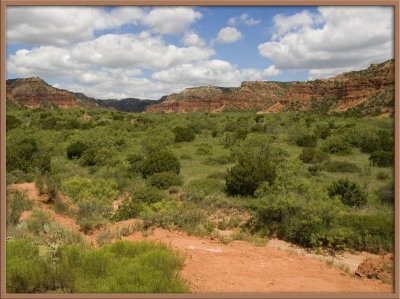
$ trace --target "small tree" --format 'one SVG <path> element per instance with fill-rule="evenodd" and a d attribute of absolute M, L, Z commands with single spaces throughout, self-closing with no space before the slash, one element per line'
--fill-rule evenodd
<path fill-rule="evenodd" d="M 246 159 L 241 159 L 238 164 L 231 168 L 228 172 L 226 178 L 226 190 L 228 194 L 233 195 L 249 195 L 253 196 L 255 191 L 261 184 L 266 181 L 272 184 L 276 176 L 276 168 L 274 164 L 269 159 L 263 158 L 250 157 Z"/>
<path fill-rule="evenodd" d="M 79 159 L 87 149 L 87 145 L 81 142 L 82 141 L 78 141 L 73 143 L 72 143 L 68 146 L 67 151 L 67 155 L 68 159 Z"/>
<path fill-rule="evenodd" d="M 169 171 L 178 174 L 180 173 L 180 164 L 179 160 L 172 152 L 166 151 L 160 151 L 151 154 L 144 160 L 143 165 L 141 171 L 143 177 L 145 178 L 156 173 L 165 172 Z"/>
<path fill-rule="evenodd" d="M 367 199 L 367 194 L 357 183 L 353 182 L 346 178 L 347 179 L 340 179 L 332 183 L 328 188 L 328 193 L 330 197 L 334 197 L 334 196 L 338 195 L 343 203 L 349 206 L 361 206 L 365 204 Z"/>
<path fill-rule="evenodd" d="M 195 134 L 191 127 L 177 127 L 172 130 L 175 136 L 175 142 L 189 142 L 194 140 L 195 136 Z"/>

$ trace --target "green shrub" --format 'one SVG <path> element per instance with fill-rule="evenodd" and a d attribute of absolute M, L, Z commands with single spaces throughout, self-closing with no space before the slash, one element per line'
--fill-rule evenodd
<path fill-rule="evenodd" d="M 144 186 L 146 187 L 139 188 L 134 191 L 133 196 L 134 200 L 139 203 L 148 204 L 154 203 L 160 201 L 164 198 L 164 196 L 162 192 L 156 188 L 151 186 Z"/>
<path fill-rule="evenodd" d="M 385 203 L 394 204 L 394 186 L 392 185 L 387 185 L 382 187 L 377 190 L 377 195 L 380 200 Z"/>
<path fill-rule="evenodd" d="M 129 154 L 127 158 L 127 162 L 128 161 L 130 165 L 130 170 L 131 168 L 132 172 L 137 173 L 141 172 L 143 164 L 144 159 L 145 159 L 143 155 L 139 154 Z"/>
<path fill-rule="evenodd" d="M 14 143 L 7 142 L 6 147 L 6 166 L 7 172 L 14 170 L 20 170 L 24 172 L 31 172 L 34 168 L 34 164 L 35 154 L 37 155 L 39 151 L 37 143 L 35 139 L 31 138 L 24 138 L 19 141 Z"/>
<path fill-rule="evenodd" d="M 77 222 L 79 226 L 80 226 L 84 233 L 87 233 L 92 230 L 97 229 L 101 227 L 106 223 L 106 218 L 110 216 L 112 210 L 111 206 L 105 204 L 97 201 L 85 200 L 80 200 L 77 204 L 78 209 L 77 214 Z"/>
<path fill-rule="evenodd" d="M 311 165 L 307 168 L 309 174 L 313 176 L 316 176 L 319 172 L 321 169 L 322 168 L 318 165 L 315 164 Z"/>
<path fill-rule="evenodd" d="M 394 164 L 394 152 L 389 152 L 380 150 L 372 153 L 371 154 L 369 158 L 369 159 L 374 166 L 382 167 L 386 167 L 393 166 Z"/>
<path fill-rule="evenodd" d="M 194 140 L 195 136 L 195 134 L 191 127 L 177 127 L 172 130 L 175 136 L 175 142 L 189 142 Z"/>
<path fill-rule="evenodd" d="M 118 208 L 112 217 L 113 220 L 118 221 L 119 221 L 136 218 L 139 214 L 143 208 L 143 205 L 137 201 L 136 201 L 131 198 L 126 198 Z"/>
<path fill-rule="evenodd" d="M 323 152 L 322 152 L 315 148 L 309 147 L 305 148 L 304 147 L 299 157 L 299 158 L 303 163 L 307 163 L 312 164 L 321 163 L 325 161 L 329 160 L 329 155 Z"/>
<path fill-rule="evenodd" d="M 13 115 L 6 114 L 6 129 L 7 133 L 8 131 L 16 128 L 20 126 L 22 122 L 16 117 Z"/>
<path fill-rule="evenodd" d="M 334 196 L 338 195 L 343 203 L 349 206 L 361 206 L 365 204 L 367 200 L 367 193 L 357 183 L 353 182 L 346 178 L 347 179 L 340 179 L 332 183 L 328 188 L 328 193 L 330 197 L 334 197 Z"/>
<path fill-rule="evenodd" d="M 28 200 L 26 196 L 22 191 L 15 190 L 9 191 L 7 188 L 6 197 L 6 219 L 7 227 L 12 225 L 16 225 L 19 221 L 20 216 L 23 211 L 31 209 L 32 205 L 31 201 Z"/>
<path fill-rule="evenodd" d="M 312 134 L 304 134 L 297 137 L 296 143 L 298 146 L 305 147 L 314 147 L 316 146 L 318 141 L 318 137 L 316 135 Z"/>
<path fill-rule="evenodd" d="M 165 129 L 155 129 L 157 128 L 146 131 L 146 135 L 141 142 L 141 145 L 144 151 L 149 154 L 161 151 L 165 151 L 173 142 L 175 138 L 174 134 L 170 131 Z"/>
<path fill-rule="evenodd" d="M 49 214 L 41 210 L 34 210 L 31 216 L 27 221 L 27 226 L 30 231 L 37 235 L 42 234 L 43 234 L 45 229 L 45 225 L 50 223 L 50 218 Z"/>
<path fill-rule="evenodd" d="M 389 175 L 386 173 L 382 171 L 380 171 L 376 174 L 376 178 L 379 180 L 382 180 L 383 181 L 389 178 Z"/>
<path fill-rule="evenodd" d="M 172 152 L 164 151 L 160 151 L 158 152 L 152 153 L 144 160 L 142 169 L 141 170 L 142 176 L 145 178 L 152 175 L 156 173 L 165 172 L 173 172 L 179 175 L 180 171 L 180 164 L 179 160 Z"/>
<path fill-rule="evenodd" d="M 341 138 L 336 136 L 332 136 L 328 138 L 327 138 L 323 144 L 321 149 L 325 152 L 332 154 L 349 154 L 352 152 L 352 148 L 350 144 L 346 142 Z"/>
<path fill-rule="evenodd" d="M 341 226 L 346 227 L 350 230 L 346 239 L 348 246 L 357 250 L 362 251 L 364 250 L 377 253 L 388 252 L 393 252 L 394 248 L 394 218 L 393 214 L 383 214 L 379 213 L 371 214 L 359 214 L 349 213 L 341 216 L 339 219 Z"/>
<path fill-rule="evenodd" d="M 337 214 L 340 209 L 338 204 L 315 192 L 311 193 L 307 193 L 306 197 L 291 193 L 287 194 L 275 193 L 268 195 L 260 201 L 256 209 L 256 223 L 255 230 L 266 229 L 269 235 L 276 234 L 279 238 L 308 247 L 314 247 L 326 245 L 330 245 L 334 246 L 341 245 L 337 241 L 329 240 L 331 235 L 330 231 L 335 227 Z"/>
<path fill-rule="evenodd" d="M 114 180 L 106 179 L 89 179 L 76 176 L 62 182 L 62 188 L 66 195 L 70 196 L 73 202 L 75 203 L 86 200 L 91 201 L 96 201 L 101 202 L 105 204 L 111 204 L 114 199 L 118 195 L 117 184 Z"/>
<path fill-rule="evenodd" d="M 268 159 L 260 157 L 258 158 L 252 157 L 254 158 L 250 158 L 244 159 L 242 158 L 237 165 L 228 170 L 226 178 L 226 190 L 228 194 L 233 195 L 249 195 L 253 196 L 255 191 L 262 183 L 266 181 L 273 184 L 276 174 L 276 166 Z"/>
<path fill-rule="evenodd" d="M 360 167 L 358 167 L 355 163 L 344 161 L 329 161 L 324 164 L 324 167 L 326 171 L 331 172 L 351 173 L 356 173 L 361 171 Z"/>
<path fill-rule="evenodd" d="M 160 172 L 162 173 L 157 173 L 148 178 L 148 183 L 152 186 L 154 186 L 160 189 L 167 189 L 172 186 L 179 186 L 183 183 L 182 182 L 181 178 L 175 173 L 171 172 Z"/>
<path fill-rule="evenodd" d="M 70 144 L 67 148 L 67 155 L 68 159 L 79 159 L 88 148 L 89 147 L 85 144 L 79 141 L 77 141 L 75 142 Z"/>

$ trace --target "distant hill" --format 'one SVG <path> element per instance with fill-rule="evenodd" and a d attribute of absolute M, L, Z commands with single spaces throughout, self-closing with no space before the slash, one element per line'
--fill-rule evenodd
<path fill-rule="evenodd" d="M 390 115 L 394 110 L 394 59 L 378 64 L 374 64 L 364 70 L 345 73 L 327 79 L 302 82 L 247 81 L 243 82 L 240 87 L 226 88 L 211 86 L 188 88 L 179 93 L 175 93 L 165 97 L 161 103 L 145 107 L 145 112 L 191 112 L 195 111 L 214 112 L 245 110 L 257 111 L 263 113 L 286 111 L 295 111 L 314 110 L 320 112 L 350 112 L 356 115 L 374 115 L 383 114 Z"/>
<path fill-rule="evenodd" d="M 96 100 L 96 102 L 99 106 L 107 108 L 113 108 L 120 111 L 129 112 L 140 112 L 144 111 L 147 106 L 159 103 L 159 101 L 149 100 L 145 100 L 134 98 L 125 98 L 127 99 L 115 100 L 117 99 L 101 100 Z"/>
<path fill-rule="evenodd" d="M 391 116 L 394 111 L 394 59 L 378 64 L 374 64 L 364 70 L 344 73 L 331 78 L 304 82 L 248 81 L 242 82 L 241 87 L 224 87 L 208 86 L 188 88 L 179 93 L 164 96 L 157 101 L 145 100 L 134 98 L 101 100 L 89 97 L 82 93 L 76 93 L 53 87 L 38 77 L 7 80 L 6 96 L 8 105 L 17 105 L 31 107 L 47 107 L 70 108 L 78 107 L 97 108 L 106 108 L 129 112 L 173 112 L 177 113 L 192 112 L 255 111 L 261 113 L 267 113 L 283 111 L 301 111 L 312 110 L 316 112 L 344 112 L 356 115 L 374 115 Z"/>
<path fill-rule="evenodd" d="M 101 100 L 89 97 L 82 93 L 76 93 L 53 87 L 40 78 L 38 77 L 30 77 L 32 78 L 11 79 L 6 81 L 6 97 L 8 105 L 24 106 L 32 108 L 44 107 L 63 108 L 74 108 L 78 107 L 93 108 L 110 108 L 121 111 L 132 112 L 143 112 L 146 106 L 158 103 L 158 101 L 142 100 L 134 98 L 130 98 L 119 100 Z"/>

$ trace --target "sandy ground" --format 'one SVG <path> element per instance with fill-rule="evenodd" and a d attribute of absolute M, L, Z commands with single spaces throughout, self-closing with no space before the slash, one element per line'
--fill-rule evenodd
<path fill-rule="evenodd" d="M 173 232 L 162 229 L 155 229 L 152 233 L 145 236 L 140 232 L 122 238 L 126 240 L 152 240 L 166 243 L 183 253 L 186 257 L 181 276 L 188 282 L 193 293 L 236 292 L 343 292 L 350 293 L 393 292 L 392 286 L 381 281 L 355 277 L 342 271 L 335 267 L 328 266 L 325 262 L 317 259 L 315 254 L 304 253 L 301 248 L 280 240 L 271 240 L 268 246 L 260 247 L 241 241 L 235 241 L 225 245 L 217 241 L 190 236 L 182 232 Z M 69 230 L 79 231 L 79 227 L 71 217 L 56 214 L 37 192 L 34 183 L 13 184 L 11 188 L 25 190 L 29 198 L 36 201 L 37 206 L 48 211 L 52 216 L 54 220 Z M 348 262 L 349 268 L 354 269 L 367 257 L 368 253 L 354 254 L 347 253 L 339 257 L 344 263 Z M 105 229 L 94 232 L 90 235 L 83 235 L 90 243 L 95 244 L 96 235 Z M 135 219 L 117 223 L 107 229 L 112 230 L 119 226 L 133 223 Z M 28 210 L 21 215 L 21 220 L 26 219 L 31 215 Z"/>

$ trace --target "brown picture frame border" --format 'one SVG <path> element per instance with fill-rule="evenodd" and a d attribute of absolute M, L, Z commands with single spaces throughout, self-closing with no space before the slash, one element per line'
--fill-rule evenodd
<path fill-rule="evenodd" d="M 399 257 L 399 158 L 400 151 L 399 146 L 400 135 L 399 128 L 399 6 L 399 1 L 373 0 L 351 0 L 347 1 L 339 0 L 256 0 L 186 0 L 182 1 L 174 0 L 136 0 L 132 1 L 124 0 L 59 0 L 55 1 L 43 0 L 0 0 L 0 120 L 0 196 L 1 202 L 0 209 L 1 215 L 0 254 L 0 298 L 123 298 L 400 298 Z M 262 293 L 246 293 L 164 294 L 70 294 L 14 294 L 6 293 L 6 255 L 5 251 L 6 231 L 5 211 L 6 207 L 6 148 L 5 143 L 6 137 L 6 11 L 7 6 L 394 6 L 394 48 L 395 70 L 395 160 L 394 174 L 395 180 L 395 239 L 394 262 L 394 286 L 393 293 Z"/>

